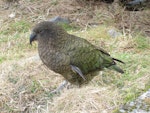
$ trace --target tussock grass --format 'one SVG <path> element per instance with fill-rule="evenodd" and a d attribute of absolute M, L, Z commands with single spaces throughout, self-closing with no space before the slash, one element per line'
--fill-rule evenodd
<path fill-rule="evenodd" d="M 58 1 L 56 0 L 52 1 L 50 6 L 47 2 L 39 5 L 40 1 L 36 1 L 32 0 L 32 2 L 25 2 L 21 5 L 25 9 L 20 12 L 16 18 L 9 21 L 4 17 L 1 24 L 0 33 L 0 94 L 0 106 L 1 112 L 5 112 L 8 113 L 13 112 L 17 113 L 22 112 L 36 112 L 47 113 L 51 112 L 56 113 L 78 113 L 82 112 L 99 113 L 103 112 L 110 113 L 118 109 L 120 105 L 131 101 L 137 97 L 143 92 L 150 88 L 150 71 L 149 73 L 150 65 L 149 66 L 150 58 L 150 39 L 148 36 L 140 34 L 136 30 L 132 35 L 132 32 L 128 32 L 123 29 L 120 31 L 122 35 L 116 38 L 111 38 L 107 33 L 108 30 L 113 28 L 115 24 L 110 22 L 114 22 L 116 21 L 111 19 L 115 17 L 110 12 L 106 11 L 104 13 L 100 12 L 107 9 L 106 7 L 89 11 L 92 6 L 86 9 L 81 10 L 82 8 L 73 1 L 68 1 L 67 7 L 64 9 L 62 8 L 66 2 L 65 0 Z M 97 76 L 88 84 L 79 88 L 75 86 L 69 89 L 65 89 L 59 94 L 55 95 L 51 95 L 49 92 L 56 88 L 63 80 L 63 77 L 51 71 L 44 66 L 39 58 L 37 54 L 37 44 L 35 43 L 31 46 L 29 43 L 29 38 L 31 27 L 33 26 L 34 22 L 38 22 L 50 17 L 50 15 L 56 16 L 54 15 L 60 14 L 56 11 L 59 9 L 63 9 L 61 13 L 65 18 L 66 10 L 69 17 L 73 20 L 79 19 L 81 21 L 77 21 L 79 27 L 74 23 L 70 26 L 63 25 L 64 28 L 70 33 L 81 37 L 86 39 L 98 47 L 102 47 L 110 53 L 112 57 L 114 57 L 124 61 L 127 64 L 123 65 L 119 64 L 125 71 L 125 74 L 122 75 L 116 72 L 106 69 L 101 73 Z M 45 10 L 39 11 L 40 8 L 45 8 L 51 6 L 53 12 L 48 12 L 47 8 L 45 15 L 41 13 Z M 89 24 L 93 22 L 101 23 L 97 26 L 89 26 L 88 22 Z M 94 14 L 96 18 L 90 19 L 90 14 Z M 75 3 L 76 7 L 71 6 L 72 3 Z M 13 5 L 9 8 L 21 8 L 19 7 L 13 7 Z M 80 9 L 79 12 L 75 12 L 76 9 Z M 30 11 L 33 13 L 25 13 Z M 30 8 L 34 6 L 34 9 Z M 119 16 L 124 16 L 122 11 L 123 14 Z M 25 14 L 24 16 L 21 14 Z"/>

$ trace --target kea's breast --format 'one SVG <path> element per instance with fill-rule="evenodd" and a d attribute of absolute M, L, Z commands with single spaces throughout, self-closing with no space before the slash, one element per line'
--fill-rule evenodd
<path fill-rule="evenodd" d="M 61 74 L 65 72 L 65 71 L 69 71 L 70 67 L 70 60 L 69 56 L 68 56 L 64 53 L 63 52 L 51 49 L 43 48 L 38 47 L 39 55 L 43 63 L 50 69 L 56 72 Z"/>

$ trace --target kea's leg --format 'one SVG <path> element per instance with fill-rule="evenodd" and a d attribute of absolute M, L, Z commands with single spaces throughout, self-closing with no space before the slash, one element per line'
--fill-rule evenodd
<path fill-rule="evenodd" d="M 51 91 L 51 94 L 56 94 L 60 92 L 68 83 L 68 81 L 64 80 L 55 90 Z"/>

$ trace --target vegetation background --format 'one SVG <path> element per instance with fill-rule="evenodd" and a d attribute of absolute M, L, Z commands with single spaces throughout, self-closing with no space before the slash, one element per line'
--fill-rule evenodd
<path fill-rule="evenodd" d="M 11 0 L 0 1 L 0 82 L 0 112 L 5 113 L 54 113 L 108 113 L 117 112 L 120 106 L 135 99 L 141 94 L 150 88 L 150 36 L 150 17 L 149 19 L 150 10 L 146 9 L 142 11 L 126 11 L 123 7 L 119 5 L 117 0 L 111 4 L 107 4 L 102 2 L 98 2 L 78 0 Z M 64 89 L 61 94 L 55 95 L 51 95 L 49 92 L 56 88 L 63 80 L 63 77 L 51 71 L 44 66 L 38 57 L 37 46 L 35 42 L 32 47 L 29 43 L 29 36 L 33 26 L 37 23 L 44 20 L 48 20 L 56 16 L 59 16 L 70 19 L 71 24 L 62 26 L 70 33 L 85 38 L 95 45 L 103 48 L 109 52 L 114 57 L 123 60 L 126 64 L 120 66 L 125 70 L 125 74 L 122 75 L 110 70 L 105 70 L 96 77 L 87 85 L 80 88 L 74 87 L 70 89 Z M 112 29 L 113 29 L 121 33 L 118 37 L 112 38 L 107 32 Z"/>

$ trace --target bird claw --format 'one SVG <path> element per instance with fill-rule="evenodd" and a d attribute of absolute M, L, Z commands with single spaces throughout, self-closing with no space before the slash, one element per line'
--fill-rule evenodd
<path fill-rule="evenodd" d="M 68 81 L 64 80 L 66 81 L 64 81 L 54 90 L 49 93 L 51 94 L 56 94 L 60 93 L 63 88 L 68 84 Z"/>
<path fill-rule="evenodd" d="M 59 94 L 61 92 L 56 89 L 52 91 L 51 90 L 50 94 Z"/>

